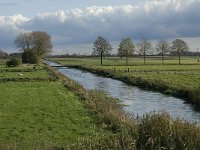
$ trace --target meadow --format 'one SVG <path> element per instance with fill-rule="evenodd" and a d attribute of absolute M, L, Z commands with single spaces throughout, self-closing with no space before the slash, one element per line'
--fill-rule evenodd
<path fill-rule="evenodd" d="M 36 80 L 32 80 L 32 75 L 29 76 L 27 81 L 19 80 L 6 82 L 1 80 L 0 85 L 0 149 L 14 150 L 23 149 L 30 149 L 39 150 L 44 149 L 48 150 L 75 149 L 122 149 L 131 150 L 136 149 L 140 150 L 147 149 L 175 149 L 179 150 L 192 149 L 198 149 L 200 146 L 200 128 L 198 124 L 185 122 L 185 120 L 173 119 L 165 112 L 145 114 L 142 118 L 137 118 L 125 114 L 121 109 L 121 105 L 117 104 L 118 100 L 109 97 L 104 93 L 97 91 L 89 91 L 85 89 L 80 85 L 74 81 L 66 77 L 51 67 L 42 65 L 37 69 L 46 73 L 45 80 L 40 81 Z M 10 77 L 15 79 L 16 70 L 24 70 L 31 69 L 30 73 L 35 71 L 31 65 L 22 65 L 16 68 L 4 68 L 3 62 L 0 69 L 4 70 L 0 74 L 5 72 L 14 73 Z M 53 76 L 54 80 L 49 80 L 49 76 Z"/>
<path fill-rule="evenodd" d="M 6 67 L 5 62 L 1 61 L 0 66 L 0 81 L 14 80 L 33 79 L 42 79 L 47 80 L 52 78 L 52 74 L 51 73 L 46 71 L 44 65 L 38 66 L 31 64 L 20 64 L 19 66 L 15 67 Z"/>
<path fill-rule="evenodd" d="M 149 57 L 146 61 L 146 65 L 143 64 L 143 58 L 129 58 L 129 65 L 127 66 L 124 65 L 126 59 L 116 58 L 105 58 L 104 62 L 102 67 L 98 58 L 85 58 L 77 59 L 79 58 L 52 59 L 52 60 L 61 64 L 72 66 L 78 66 L 82 69 L 105 76 L 118 79 L 133 85 L 152 90 L 156 90 L 164 93 L 173 95 L 184 99 L 190 102 L 195 104 L 200 105 L 200 62 L 197 61 L 199 57 L 183 57 L 180 65 L 178 65 L 178 60 L 173 57 L 165 58 L 164 65 L 162 65 L 162 61 L 157 57 Z"/>
<path fill-rule="evenodd" d="M 68 58 L 49 58 L 53 61 L 59 62 L 63 64 L 72 65 L 92 65 L 99 66 L 100 64 L 100 58 L 98 57 L 74 58 L 70 58 L 70 57 Z M 126 60 L 125 58 L 113 57 L 104 57 L 103 60 L 103 65 L 106 66 L 126 66 Z M 162 58 L 159 56 L 147 56 L 146 59 L 146 65 L 161 65 L 162 63 Z M 135 57 L 128 58 L 128 64 L 129 66 L 142 65 L 144 64 L 144 61 L 142 56 L 133 56 Z M 197 61 L 200 60 L 200 57 L 196 56 L 192 57 L 187 57 L 183 56 L 185 57 L 181 57 L 181 63 L 184 64 L 200 64 L 200 62 Z M 172 56 L 165 56 L 164 59 L 164 64 L 167 65 L 167 64 L 172 65 L 177 65 L 178 63 L 178 57 Z"/>
<path fill-rule="evenodd" d="M 82 101 L 81 98 L 74 93 L 66 89 L 62 82 L 58 81 L 51 81 L 48 79 L 54 75 L 43 66 L 45 65 L 37 66 L 37 70 L 33 69 L 34 65 L 28 64 L 17 66 L 19 67 L 6 68 L 4 62 L 1 62 L 0 81 L 0 149 L 53 149 L 57 147 L 66 147 L 79 140 L 84 139 L 84 140 L 96 137 L 99 134 L 104 134 L 105 131 L 96 125 L 94 117 L 90 113 L 90 111 Z M 27 78 L 27 81 L 20 80 L 14 81 L 1 81 L 4 78 L 9 79 Z M 43 78 L 46 80 L 41 81 L 31 80 L 36 77 Z M 24 76 L 18 76 L 19 71 Z"/>

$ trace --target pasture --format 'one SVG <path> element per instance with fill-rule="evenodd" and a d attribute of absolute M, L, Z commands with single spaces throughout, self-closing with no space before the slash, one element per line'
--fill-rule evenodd
<path fill-rule="evenodd" d="M 63 83 L 59 81 L 48 81 L 53 76 L 51 72 L 47 71 L 44 65 L 35 67 L 37 69 L 33 69 L 34 65 L 28 64 L 24 64 L 17 67 L 13 67 L 9 68 L 5 67 L 5 62 L 0 61 L 0 127 L 0 149 L 53 149 L 53 147 L 67 147 L 76 141 L 84 139 L 84 140 L 92 138 L 100 134 L 106 133 L 103 129 L 97 127 L 94 117 L 90 114 L 90 110 L 86 108 L 86 105 L 82 102 L 81 98 L 74 93 L 67 90 Z M 31 80 L 35 78 L 43 78 L 46 79 L 42 81 Z M 21 82 L 12 82 L 14 81 L 5 82 L 10 79 L 16 79 Z M 28 79 L 27 81 L 19 80 L 24 78 Z M 23 76 L 19 76 L 18 72 L 24 75 Z"/>
<path fill-rule="evenodd" d="M 15 67 L 6 67 L 5 63 L 4 61 L 0 61 L 0 81 L 21 80 L 25 79 L 29 80 L 34 79 L 39 79 L 48 80 L 52 78 L 52 74 L 46 70 L 44 65 L 38 66 L 31 64 L 20 64 L 19 66 Z"/>
<path fill-rule="evenodd" d="M 74 65 L 92 65 L 99 66 L 100 64 L 100 58 L 98 57 L 89 57 L 87 58 L 50 58 L 50 60 L 61 63 L 61 64 Z M 104 57 L 103 60 L 103 65 L 106 66 L 125 66 L 126 64 L 126 60 L 125 58 L 113 57 Z M 146 65 L 161 65 L 162 63 L 162 58 L 159 56 L 147 56 L 146 59 Z M 135 57 L 128 58 L 128 65 L 131 66 L 140 65 L 144 65 L 144 61 L 142 56 L 133 56 Z M 200 64 L 200 62 L 197 61 L 200 60 L 200 57 L 196 56 L 192 57 L 187 57 L 183 56 L 185 57 L 181 57 L 181 64 Z M 178 63 L 178 57 L 173 56 L 166 56 L 164 59 L 164 64 L 167 65 L 177 65 Z"/>

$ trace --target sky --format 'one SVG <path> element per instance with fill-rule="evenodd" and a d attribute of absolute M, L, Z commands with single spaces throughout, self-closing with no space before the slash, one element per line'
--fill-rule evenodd
<path fill-rule="evenodd" d="M 143 37 L 153 41 L 162 39 L 171 41 L 177 38 L 181 38 L 189 43 L 191 51 L 196 51 L 200 46 L 200 0 L 122 0 L 72 0 L 74 1 L 66 0 L 5 0 L 0 0 L 0 49 L 1 49 L 9 53 L 18 51 L 17 50 L 14 44 L 15 37 L 21 33 L 35 31 L 44 31 L 51 35 L 54 48 L 54 53 L 73 53 L 73 45 L 82 44 L 80 50 L 76 47 L 75 53 L 87 53 L 87 49 L 83 50 L 84 45 L 88 43 L 93 43 L 97 36 L 101 35 L 105 37 L 110 41 L 119 41 L 124 38 L 129 37 L 138 42 Z"/>

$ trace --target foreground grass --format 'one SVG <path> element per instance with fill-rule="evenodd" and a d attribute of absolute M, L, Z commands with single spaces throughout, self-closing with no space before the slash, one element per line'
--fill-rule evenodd
<path fill-rule="evenodd" d="M 10 82 L 8 83 L 0 83 L 0 93 L 1 97 L 0 104 L 0 149 L 15 145 L 20 149 L 31 149 L 33 145 L 37 146 L 35 145 L 42 146 L 38 149 L 42 149 L 46 146 L 64 147 L 63 146 L 83 138 L 85 139 L 93 137 L 100 131 L 97 129 L 93 118 L 89 115 L 88 110 L 85 106 L 80 100 L 80 98 L 73 93 L 66 90 L 62 83 L 58 82 Z"/>

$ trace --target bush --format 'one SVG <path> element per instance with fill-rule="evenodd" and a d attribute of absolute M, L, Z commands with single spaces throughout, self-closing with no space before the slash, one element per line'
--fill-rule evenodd
<path fill-rule="evenodd" d="M 15 58 L 13 58 L 10 60 L 6 62 L 6 66 L 11 67 L 15 67 L 19 65 L 20 64 L 20 60 L 19 59 L 14 57 Z"/>
<path fill-rule="evenodd" d="M 37 64 L 39 62 L 39 58 L 38 57 L 33 50 L 31 50 L 24 52 L 22 55 L 22 63 L 26 63 Z"/>

